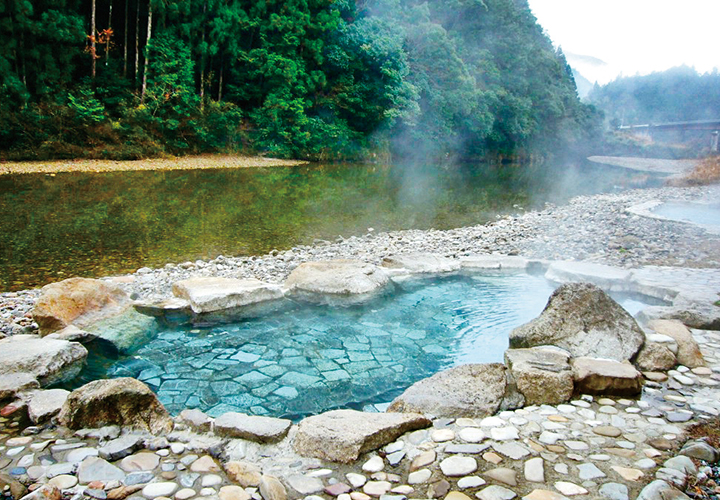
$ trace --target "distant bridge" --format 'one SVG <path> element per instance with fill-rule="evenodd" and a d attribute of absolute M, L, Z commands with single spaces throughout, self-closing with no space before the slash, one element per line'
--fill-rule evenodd
<path fill-rule="evenodd" d="M 719 143 L 718 139 L 720 134 L 720 119 L 716 120 L 709 120 L 661 123 L 657 124 L 646 124 L 622 126 L 618 127 L 618 130 L 643 135 L 651 137 L 654 131 L 711 131 L 711 136 L 710 147 L 711 151 L 718 152 L 719 147 Z"/>

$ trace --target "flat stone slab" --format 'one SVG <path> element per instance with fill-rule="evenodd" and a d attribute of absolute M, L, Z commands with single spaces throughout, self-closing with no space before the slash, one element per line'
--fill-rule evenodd
<path fill-rule="evenodd" d="M 623 396 L 634 395 L 641 392 L 643 380 L 642 374 L 629 363 L 623 363 L 611 360 L 580 357 L 571 360 L 576 389 L 582 393 L 593 394 L 602 394 Z"/>
<path fill-rule="evenodd" d="M 460 260 L 462 269 L 474 270 L 487 269 L 492 269 L 523 270 L 528 267 L 529 261 L 523 257 L 487 254 L 489 255 L 478 255 L 463 257 Z"/>
<path fill-rule="evenodd" d="M 545 275 L 546 278 L 557 283 L 563 283 L 583 281 L 592 283 L 606 290 L 613 291 L 628 291 L 630 286 L 631 271 L 620 268 L 589 262 L 567 261 L 559 261 L 551 263 Z"/>
<path fill-rule="evenodd" d="M 23 372 L 17 372 L 15 373 L 7 373 L 0 377 L 0 400 L 4 400 L 13 398 L 20 392 L 39 388 L 40 386 L 34 374 Z"/>
<path fill-rule="evenodd" d="M 279 285 L 269 284 L 253 278 L 243 279 L 237 279 L 206 277 L 197 277 L 173 283 L 173 292 L 176 297 L 187 300 L 195 313 L 204 313 L 240 307 L 280 298 L 284 295 L 282 289 Z"/>
<path fill-rule="evenodd" d="M 351 296 L 370 294 L 389 284 L 389 277 L 383 269 L 377 266 L 359 261 L 341 259 L 337 260 L 313 262 L 305 262 L 292 271 L 285 282 L 285 286 L 294 292 L 303 295 L 310 294 Z"/>
<path fill-rule="evenodd" d="M 36 424 L 49 420 L 50 418 L 59 413 L 62 407 L 70 393 L 71 392 L 63 389 L 50 389 L 35 392 L 32 397 L 28 406 L 28 414 L 32 422 Z"/>
<path fill-rule="evenodd" d="M 285 438 L 292 424 L 291 420 L 259 416 L 251 416 L 246 414 L 234 412 L 227 412 L 215 419 L 214 426 L 214 431 L 217 435 L 229 437 L 245 439 L 261 443 L 270 443 L 279 441 Z"/>
<path fill-rule="evenodd" d="M 387 412 L 414 412 L 445 417 L 482 417 L 494 414 L 498 409 L 506 396 L 507 380 L 506 367 L 498 363 L 489 364 L 466 364 L 443 371 L 415 383 L 393 401 Z"/>
<path fill-rule="evenodd" d="M 505 363 L 510 370 L 518 388 L 525 398 L 525 403 L 529 405 L 540 404 L 555 404 L 567 402 L 572 395 L 574 387 L 572 371 L 569 363 L 570 355 L 564 351 L 547 347 L 536 347 L 524 349 L 509 349 L 504 352 Z"/>
<path fill-rule="evenodd" d="M 309 417 L 300 422 L 293 444 L 295 451 L 302 456 L 324 459 L 336 462 L 349 463 L 357 459 L 360 454 L 373 450 L 392 442 L 404 433 L 430 426 L 432 421 L 419 414 L 407 413 L 389 413 L 373 414 L 349 410 L 335 410 L 315 416 Z"/>
<path fill-rule="evenodd" d="M 4 339 L 0 340 L 0 380 L 8 375 L 20 373 L 29 374 L 35 377 L 41 386 L 45 386 L 72 379 L 80 372 L 88 353 L 87 349 L 78 343 L 55 339 L 42 338 L 35 335 L 15 335 Z"/>
<path fill-rule="evenodd" d="M 395 255 L 384 258 L 381 264 L 383 267 L 391 269 L 403 269 L 413 273 L 443 273 L 456 271 L 460 269 L 460 262 L 455 259 L 446 258 L 431 254 L 426 254 L 415 253 L 409 254 Z"/>

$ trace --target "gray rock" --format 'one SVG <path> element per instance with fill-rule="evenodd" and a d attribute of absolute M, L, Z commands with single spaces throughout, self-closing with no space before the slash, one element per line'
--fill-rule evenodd
<path fill-rule="evenodd" d="M 21 373 L 33 376 L 42 387 L 72 379 L 80 372 L 88 352 L 81 344 L 57 339 L 44 339 L 35 335 L 16 335 L 0 340 L 0 380 L 9 375 Z"/>
<path fill-rule="evenodd" d="M 587 356 L 611 359 L 621 361 L 633 358 L 643 344 L 645 338 L 644 334 L 635 321 L 625 310 L 597 286 L 587 283 L 569 283 L 561 286 L 552 294 L 545 309 L 538 318 L 513 330 L 510 335 L 510 346 L 514 348 L 524 348 L 545 345 L 553 345 L 569 351 L 573 357 Z"/>
<path fill-rule="evenodd" d="M 505 363 L 509 368 L 518 390 L 524 397 L 525 403 L 529 405 L 542 404 L 556 404 L 563 403 L 569 400 L 573 392 L 573 374 L 569 362 L 569 354 L 558 349 L 553 348 L 535 347 L 527 349 L 509 349 L 505 351 Z"/>
<path fill-rule="evenodd" d="M 349 410 L 337 410 L 306 418 L 301 421 L 294 439 L 293 446 L 296 452 L 303 456 L 319 458 L 336 462 L 349 463 L 357 459 L 360 454 L 384 446 L 406 432 L 430 426 L 431 421 L 419 414 L 396 414 L 390 413 L 372 414 Z"/>
<path fill-rule="evenodd" d="M 210 430 L 212 421 L 208 415 L 197 409 L 186 409 L 181 412 L 179 416 L 182 421 L 190 426 L 198 432 L 207 432 Z"/>
<path fill-rule="evenodd" d="M 233 412 L 227 412 L 215 419 L 214 426 L 214 432 L 221 436 L 245 439 L 261 443 L 270 443 L 282 440 L 287 434 L 292 424 L 290 420 L 258 416 L 250 416 L 246 414 Z"/>
<path fill-rule="evenodd" d="M 629 492 L 627 486 L 623 484 L 619 483 L 614 483 L 606 483 L 601 486 L 599 492 L 602 497 L 611 500 L 629 500 Z"/>
<path fill-rule="evenodd" d="M 141 471 L 137 472 L 132 472 L 127 475 L 124 481 L 124 485 L 131 486 L 141 484 L 145 484 L 151 482 L 155 477 L 153 473 L 148 471 Z"/>
<path fill-rule="evenodd" d="M 35 424 L 45 422 L 60 412 L 62 407 L 70 393 L 69 391 L 62 389 L 48 389 L 34 392 L 28 405 L 28 414 L 31 421 Z"/>
<path fill-rule="evenodd" d="M 641 393 L 643 380 L 642 375 L 630 363 L 622 363 L 606 359 L 597 359 L 585 357 L 580 357 L 572 359 L 573 374 L 576 390 L 582 393 L 591 394 L 600 394 L 625 396 Z"/>
<path fill-rule="evenodd" d="M 324 491 L 324 484 L 319 478 L 311 477 L 301 474 L 293 474 L 287 477 L 287 481 L 290 487 L 302 495 L 308 495 L 318 493 Z"/>
<path fill-rule="evenodd" d="M 260 495 L 261 493 L 263 500 L 287 500 L 287 491 L 284 485 L 275 476 L 263 475 L 259 486 Z"/>
<path fill-rule="evenodd" d="M 650 342 L 646 342 L 636 356 L 635 363 L 638 368 L 643 371 L 666 371 L 672 369 L 677 363 L 676 355 L 672 353 L 668 347 L 660 343 Z"/>
<path fill-rule="evenodd" d="M 45 337 L 52 339 L 64 340 L 72 342 L 78 342 L 84 344 L 88 343 L 98 338 L 96 335 L 81 329 L 72 324 L 63 329 L 48 335 Z"/>
<path fill-rule="evenodd" d="M 666 482 L 660 479 L 653 481 L 642 489 L 637 498 L 637 500 L 689 500 L 689 497 L 687 496 L 679 490 L 671 486 Z"/>
<path fill-rule="evenodd" d="M 388 275 L 383 269 L 374 265 L 352 260 L 331 260 L 333 261 L 309 262 L 303 263 L 293 270 L 285 282 L 285 286 L 289 288 L 293 293 L 305 298 L 316 299 L 318 295 L 330 295 L 347 297 L 354 296 L 360 299 L 381 289 L 389 283 Z"/>
<path fill-rule="evenodd" d="M 456 271 L 460 269 L 460 263 L 458 260 L 441 257 L 433 254 L 424 254 L 414 253 L 412 254 L 404 254 L 385 257 L 382 261 L 381 265 L 386 268 L 393 269 L 403 269 L 413 273 L 442 273 Z"/>
<path fill-rule="evenodd" d="M 685 444 L 679 454 L 705 461 L 709 463 L 714 463 L 720 459 L 720 452 L 706 442 L 701 440 L 691 441 Z"/>
<path fill-rule="evenodd" d="M 91 447 L 83 447 L 71 450 L 67 453 L 65 457 L 65 461 L 74 464 L 78 464 L 88 457 L 93 456 L 98 456 L 98 449 Z"/>
<path fill-rule="evenodd" d="M 498 363 L 490 364 L 466 364 L 437 373 L 412 385 L 401 395 L 395 399 L 387 410 L 389 412 L 413 412 L 445 417 L 480 417 L 492 415 L 499 409 L 508 392 L 508 385 L 506 367 Z"/>
<path fill-rule="evenodd" d="M 282 298 L 283 292 L 281 286 L 262 282 L 254 278 L 240 279 L 234 279 L 214 277 L 197 277 L 173 283 L 173 292 L 176 297 L 187 300 L 195 313 L 206 313 L 226 309 L 237 308 L 271 300 Z"/>
<path fill-rule="evenodd" d="M 673 457 L 669 459 L 664 462 L 664 467 L 673 469 L 677 470 L 686 474 L 697 474 L 697 468 L 693 462 L 690 458 L 684 455 L 678 455 L 680 456 Z"/>
<path fill-rule="evenodd" d="M 510 489 L 497 485 L 491 485 L 477 492 L 476 495 L 480 500 L 511 500 L 518 495 Z"/>
<path fill-rule="evenodd" d="M 170 416 L 152 391 L 140 381 L 130 378 L 117 378 L 115 379 L 99 380 L 88 383 L 72 392 L 68 398 L 59 416 L 60 423 L 72 429 L 79 429 L 87 427 L 100 427 L 108 425 L 116 425 L 150 431 L 152 433 L 170 432 L 174 425 Z"/>
<path fill-rule="evenodd" d="M 37 379 L 34 374 L 23 372 L 17 372 L 13 373 L 8 373 L 0 377 L 0 401 L 2 401 L 14 398 L 19 393 L 39 388 L 40 386 Z"/>
<path fill-rule="evenodd" d="M 77 476 L 80 483 L 85 484 L 94 481 L 100 481 L 104 483 L 115 480 L 123 482 L 126 478 L 126 474 L 122 470 L 103 459 L 98 457 L 88 457 L 78 466 Z"/>

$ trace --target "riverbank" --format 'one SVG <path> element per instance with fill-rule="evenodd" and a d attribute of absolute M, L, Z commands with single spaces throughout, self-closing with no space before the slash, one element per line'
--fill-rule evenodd
<path fill-rule="evenodd" d="M 633 190 L 621 193 L 578 197 L 561 206 L 547 206 L 544 210 L 504 217 L 488 224 L 447 230 L 413 230 L 377 233 L 372 228 L 362 237 L 338 238 L 334 241 L 318 241 L 313 245 L 296 247 L 290 250 L 249 257 L 221 257 L 208 261 L 169 263 L 161 268 L 142 268 L 130 275 L 107 278 L 121 285 L 129 294 L 144 300 L 158 300 L 172 296 L 172 283 L 194 276 L 253 277 L 272 283 L 282 282 L 294 268 L 304 261 L 350 258 L 378 264 L 387 255 L 420 252 L 455 257 L 488 253 L 525 256 L 529 258 L 553 260 L 581 260 L 628 268 L 649 265 L 701 268 L 720 268 L 720 236 L 709 234 L 699 227 L 685 223 L 641 217 L 627 212 L 630 207 L 653 200 L 664 201 L 695 201 L 720 199 L 720 185 L 684 188 L 674 187 Z M 0 334 L 21 333 L 35 328 L 29 314 L 40 289 L 0 294 Z"/>
<path fill-rule="evenodd" d="M 118 161 L 110 160 L 63 160 L 31 162 L 0 162 L 0 175 L 38 173 L 50 174 L 64 172 L 108 172 L 150 170 L 183 170 L 206 169 L 241 168 L 291 166 L 307 164 L 308 162 L 297 160 L 286 160 L 256 156 L 228 155 L 204 155 L 202 156 L 195 156 Z"/>

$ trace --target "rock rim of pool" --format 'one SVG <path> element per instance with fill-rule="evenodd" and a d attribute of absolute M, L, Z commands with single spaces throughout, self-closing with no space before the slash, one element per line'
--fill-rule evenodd
<path fill-rule="evenodd" d="M 391 405 L 390 410 L 419 412 L 438 417 L 451 417 L 458 418 L 491 415 L 499 410 L 518 408 L 529 402 L 540 404 L 566 401 L 586 386 L 595 394 L 620 395 L 636 394 L 642 388 L 642 379 L 632 364 L 634 353 L 626 353 L 623 360 L 611 361 L 595 358 L 574 358 L 571 353 L 552 346 L 558 356 L 553 356 L 553 363 L 536 357 L 520 360 L 511 352 L 506 356 L 507 366 L 502 364 L 481 364 L 474 370 L 495 372 L 496 384 L 480 384 L 484 400 L 497 400 L 490 407 L 480 410 L 473 400 L 466 401 L 466 407 L 447 412 L 434 398 L 441 396 L 449 400 L 464 383 L 454 375 L 475 369 L 464 365 L 438 373 L 413 385 Z M 405 268 L 397 268 L 393 274 L 398 277 L 426 275 L 430 273 L 460 273 L 475 269 L 544 270 L 546 278 L 571 283 L 578 280 L 597 283 L 599 287 L 616 287 L 628 292 L 642 293 L 668 301 L 670 305 L 653 307 L 643 315 L 645 319 L 667 319 L 679 330 L 687 328 L 675 316 L 682 315 L 692 306 L 691 319 L 713 324 L 720 319 L 720 308 L 712 304 L 717 295 L 711 284 L 704 285 L 691 279 L 694 271 L 663 268 L 642 268 L 629 271 L 618 270 L 590 263 L 570 262 L 546 262 L 514 256 L 491 255 L 458 260 L 452 271 L 448 271 L 447 261 L 438 259 L 438 268 L 426 265 L 433 259 L 424 259 L 422 266 L 415 266 L 419 259 L 416 255 L 405 262 L 414 262 L 415 269 L 422 268 L 422 272 L 412 272 Z M 543 400 L 542 394 L 531 393 L 528 388 L 534 375 L 539 383 L 551 379 L 550 375 L 559 373 L 561 377 L 560 386 L 564 387 L 561 399 Z M 662 339 L 663 346 L 674 346 L 674 352 L 692 351 L 692 335 L 678 335 L 668 341 L 665 336 L 650 330 L 645 333 L 644 344 L 649 345 Z M 374 290 L 390 285 L 393 278 L 381 268 L 367 264 L 354 269 L 364 269 L 365 276 L 371 276 Z M 27 391 L 33 384 L 19 375 L 17 390 L 5 389 L 20 401 L 32 402 L 32 397 L 38 394 L 38 390 Z M 358 449 L 359 454 L 392 441 L 391 433 L 383 438 L 373 438 L 371 448 L 361 445 Z M 330 449 L 331 433 L 325 433 L 326 443 L 322 444 L 323 432 L 316 437 L 321 441 L 313 445 L 314 449 Z M 297 439 L 296 431 L 290 430 L 286 437 L 278 437 L 282 442 Z M 109 417 L 103 420 L 103 425 L 127 425 L 127 420 L 113 422 Z M 362 418 L 383 420 L 387 414 L 364 414 Z M 166 432 L 169 427 L 160 424 L 146 426 L 155 431 Z M 323 279 L 328 280 L 337 265 L 325 266 L 326 273 Z M 572 373 L 574 385 L 571 392 L 567 387 L 567 373 Z M 613 362 L 623 366 L 615 378 L 613 374 Z M 330 460 L 346 461 L 338 454 L 323 457 Z M 367 286 L 352 288 L 362 295 L 368 291 Z M 347 274 L 339 273 L 339 283 L 346 283 Z M 570 370 L 559 358 L 563 357 L 567 354 Z M 37 337 L 38 342 L 60 341 Z M 423 386 L 433 386 L 433 390 L 423 393 Z M 423 404 L 409 404 L 408 401 L 419 401 Z M 71 393 L 68 400 L 79 399 Z M 321 417 L 327 413 L 322 414 L 304 420 Z M 311 267 L 322 267 L 314 262 Z M 293 289 L 286 284 L 285 289 Z"/>

